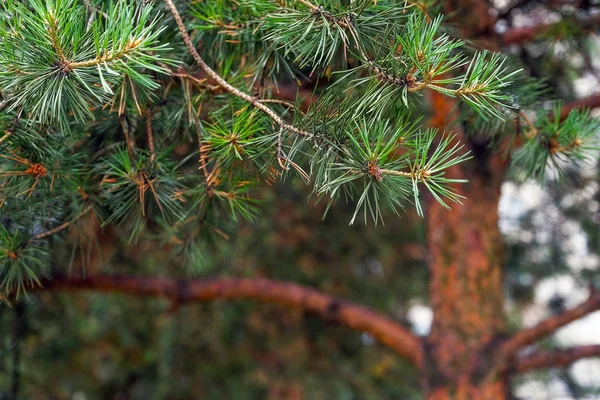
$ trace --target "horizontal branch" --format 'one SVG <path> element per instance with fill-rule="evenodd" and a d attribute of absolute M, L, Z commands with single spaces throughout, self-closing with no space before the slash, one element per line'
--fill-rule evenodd
<path fill-rule="evenodd" d="M 401 356 L 408 359 L 417 367 L 421 369 L 423 358 L 421 340 L 406 328 L 382 314 L 361 306 L 325 294 L 314 289 L 291 283 L 259 278 L 217 278 L 206 280 L 179 280 L 164 278 L 105 276 L 85 276 L 57 277 L 43 281 L 43 290 L 63 290 L 68 291 L 89 290 L 120 293 L 138 296 L 167 298 L 176 303 L 203 302 L 203 301 L 245 299 L 288 306 L 299 307 L 317 314 L 326 319 L 336 321 L 358 331 L 366 332 Z"/>
<path fill-rule="evenodd" d="M 591 109 L 600 107 L 600 94 L 580 99 L 567 103 L 562 107 L 560 115 L 562 120 L 566 119 L 571 111 L 575 109 L 586 108 L 591 108 Z"/>
<path fill-rule="evenodd" d="M 510 29 L 500 36 L 502 45 L 519 44 L 524 44 L 533 40 L 545 34 L 550 32 L 565 21 L 561 21 L 557 23 L 543 24 Z M 600 27 L 600 15 L 595 15 L 587 18 L 577 18 L 576 23 L 580 29 L 596 29 Z"/>
<path fill-rule="evenodd" d="M 559 367 L 565 367 L 580 359 L 594 357 L 600 357 L 600 345 L 587 345 L 547 351 L 540 351 L 524 356 L 518 357 L 515 361 L 513 371 L 520 373 L 526 372 L 532 370 Z"/>
<path fill-rule="evenodd" d="M 515 334 L 504 342 L 500 353 L 505 356 L 505 360 L 513 357 L 521 349 L 536 342 L 553 333 L 558 329 L 595 311 L 600 310 L 600 293 L 592 292 L 587 301 L 572 309 L 558 315 L 552 316 L 532 327 L 521 331 Z"/>

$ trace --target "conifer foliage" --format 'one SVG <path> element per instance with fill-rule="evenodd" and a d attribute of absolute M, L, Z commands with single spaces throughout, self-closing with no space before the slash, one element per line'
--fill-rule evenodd
<path fill-rule="evenodd" d="M 474 124 L 521 125 L 527 134 L 513 161 L 522 178 L 544 179 L 548 165 L 560 172 L 561 159 L 581 162 L 594 147 L 593 137 L 600 125 L 585 112 L 575 111 L 563 122 L 558 113 L 542 111 L 535 117 L 528 110 L 539 109 L 543 85 L 527 81 L 515 63 L 499 55 L 477 50 L 452 35 L 432 2 L 415 3 L 403 0 L 223 0 L 190 2 L 118 0 L 4 0 L 0 14 L 0 182 L 0 289 L 3 293 L 20 292 L 53 269 L 54 246 L 82 218 L 99 220 L 102 225 L 114 225 L 132 241 L 143 235 L 165 246 L 188 265 L 198 266 L 212 241 L 221 240 L 239 219 L 254 219 L 260 214 L 260 185 L 284 177 L 303 179 L 314 188 L 314 198 L 334 202 L 341 198 L 357 206 L 351 221 L 382 222 L 382 209 L 399 211 L 412 204 L 423 216 L 422 193 L 426 191 L 447 208 L 462 200 L 457 186 L 462 177 L 447 178 L 445 170 L 471 157 L 453 134 L 424 127 L 421 100 L 429 89 L 460 100 L 465 107 L 458 110 Z M 302 99 L 290 102 L 277 98 L 278 84 L 317 80 L 318 100 L 302 110 Z"/>

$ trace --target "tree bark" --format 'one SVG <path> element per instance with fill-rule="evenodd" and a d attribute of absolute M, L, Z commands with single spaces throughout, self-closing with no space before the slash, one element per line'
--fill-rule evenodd
<path fill-rule="evenodd" d="M 489 376 L 488 369 L 494 358 L 494 349 L 506 327 L 503 311 L 502 260 L 502 242 L 498 225 L 498 205 L 506 164 L 499 155 L 488 148 L 485 139 L 467 138 L 456 123 L 451 129 L 463 143 L 470 143 L 473 159 L 448 171 L 448 177 L 467 178 L 469 183 L 456 185 L 456 189 L 466 198 L 463 205 L 455 205 L 450 212 L 435 201 L 430 201 L 427 218 L 430 280 L 429 294 L 434 316 L 431 332 L 426 341 L 424 365 L 424 387 L 427 400 L 455 399 L 484 400 L 505 398 L 508 391 L 506 376 Z M 430 101 L 435 114 L 430 125 L 446 130 L 455 117 L 455 101 L 434 92 Z"/>
<path fill-rule="evenodd" d="M 599 355 L 598 347 L 587 347 L 568 349 L 547 353 L 536 353 L 529 357 L 518 357 L 518 353 L 523 347 L 533 344 L 563 326 L 600 308 L 600 294 L 593 292 L 589 299 L 579 306 L 508 337 L 504 314 L 502 238 L 499 231 L 498 208 L 501 190 L 509 160 L 503 158 L 502 151 L 490 149 L 483 138 L 467 137 L 456 120 L 456 101 L 437 93 L 431 93 L 431 105 L 434 112 L 429 124 L 441 130 L 451 129 L 463 143 L 469 143 L 473 157 L 470 161 L 451 168 L 448 172 L 449 177 L 469 179 L 469 183 L 456 185 L 456 190 L 466 197 L 462 205 L 456 205 L 450 212 L 435 201 L 430 201 L 426 218 L 428 237 L 430 283 L 429 292 L 434 317 L 430 334 L 425 340 L 423 371 L 423 384 L 427 400 L 458 399 L 473 400 L 500 400 L 510 397 L 508 374 L 537 368 L 565 365 L 580 358 Z M 576 108 L 597 106 L 595 97 L 565 105 L 569 111 Z"/>
<path fill-rule="evenodd" d="M 586 346 L 572 347 L 548 351 L 536 352 L 532 354 L 520 357 L 514 362 L 513 370 L 518 373 L 522 373 L 532 370 L 547 368 L 566 367 L 574 362 L 584 358 L 596 357 L 600 357 L 600 345 L 584 345 Z"/>
<path fill-rule="evenodd" d="M 409 360 L 419 369 L 422 365 L 422 341 L 399 323 L 371 309 L 323 293 L 317 290 L 292 283 L 259 278 L 218 278 L 203 280 L 188 280 L 182 281 L 166 278 L 152 278 L 100 275 L 84 277 L 80 276 L 62 277 L 58 276 L 42 281 L 42 287 L 35 286 L 30 290 L 64 290 L 68 291 L 89 290 L 129 294 L 141 297 L 162 297 L 171 301 L 175 306 L 186 303 L 220 300 L 248 299 L 268 303 L 301 308 L 315 313 L 326 319 L 338 322 L 352 329 L 369 333 L 382 344 L 392 349 L 399 355 Z"/>

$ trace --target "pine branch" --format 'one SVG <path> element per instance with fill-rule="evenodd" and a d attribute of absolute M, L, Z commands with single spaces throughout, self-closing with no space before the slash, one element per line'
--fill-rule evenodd
<path fill-rule="evenodd" d="M 596 132 L 600 127 L 600 120 L 591 117 L 588 109 L 571 108 L 569 114 L 562 120 L 563 105 L 556 103 L 552 114 L 542 108 L 538 113 L 535 121 L 530 120 L 524 112 L 519 113 L 519 117 L 524 121 L 527 127 L 522 138 L 523 142 L 515 151 L 512 158 L 512 164 L 515 168 L 514 172 L 521 178 L 534 178 L 541 182 L 547 177 L 547 166 L 552 167 L 555 174 L 558 178 L 565 178 L 564 168 L 558 161 L 569 161 L 574 164 L 590 160 L 590 153 L 597 150 Z"/>
<path fill-rule="evenodd" d="M 517 357 L 511 369 L 516 372 L 521 373 L 539 369 L 550 368 L 566 367 L 579 360 L 585 358 L 600 357 L 600 345 L 587 345 L 547 351 L 538 351 L 523 356 Z"/>
<path fill-rule="evenodd" d="M 259 278 L 217 278 L 206 280 L 189 280 L 181 281 L 165 278 L 124 277 L 104 275 L 84 277 L 79 276 L 63 277 L 56 277 L 42 281 L 43 291 L 58 290 L 72 291 L 87 290 L 120 293 L 141 297 L 160 297 L 165 298 L 177 304 L 218 300 L 246 299 L 292 307 L 298 307 L 315 313 L 326 319 L 336 321 L 352 329 L 369 333 L 381 343 L 395 351 L 399 355 L 410 360 L 418 368 L 422 367 L 423 358 L 421 341 L 406 328 L 387 317 L 373 310 L 325 294 L 317 290 L 292 283 L 282 282 Z"/>
<path fill-rule="evenodd" d="M 260 102 L 260 100 L 245 93 L 234 87 L 225 80 L 204 62 L 193 44 L 181 17 L 177 9 L 172 0 L 164 0 L 172 13 L 181 35 L 188 50 L 198 65 L 205 71 L 207 75 L 213 79 L 224 89 L 233 95 L 249 103 L 254 107 L 262 111 L 274 121 L 278 125 L 283 129 L 307 137 L 313 137 L 312 133 L 300 129 L 287 123 L 278 115 L 268 107 Z"/>

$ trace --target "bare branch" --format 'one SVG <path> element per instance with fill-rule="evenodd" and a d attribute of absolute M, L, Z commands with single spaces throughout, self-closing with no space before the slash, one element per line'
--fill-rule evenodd
<path fill-rule="evenodd" d="M 336 321 L 353 329 L 368 333 L 401 356 L 407 358 L 417 367 L 421 369 L 423 358 L 421 341 L 405 327 L 385 316 L 368 308 L 333 297 L 316 290 L 293 283 L 281 282 L 259 278 L 217 278 L 206 280 L 196 280 L 182 281 L 166 278 L 125 277 L 117 276 L 73 276 L 69 277 L 56 277 L 42 282 L 43 290 L 63 290 L 68 291 L 89 290 L 120 293 L 138 296 L 167 298 L 176 303 L 185 303 L 218 300 L 250 299 L 262 302 L 302 308 L 315 313 L 326 319 Z"/>
<path fill-rule="evenodd" d="M 155 162 L 156 156 L 153 131 L 152 124 L 152 108 L 149 104 L 146 109 L 146 130 L 147 134 L 148 146 L 150 153 L 150 163 L 152 164 Z"/>
<path fill-rule="evenodd" d="M 44 232 L 38 234 L 29 239 L 29 243 L 33 242 L 33 241 L 45 239 L 70 227 L 81 218 L 93 209 L 93 205 L 91 204 L 85 208 L 77 215 L 72 219 L 54 228 Z"/>
<path fill-rule="evenodd" d="M 588 300 L 573 309 L 555 316 L 550 317 L 534 326 L 530 328 L 521 331 L 515 334 L 504 343 L 501 349 L 501 353 L 508 359 L 512 357 L 521 349 L 540 340 L 553 333 L 558 329 L 595 311 L 600 309 L 600 293 L 592 292 Z"/>
<path fill-rule="evenodd" d="M 512 370 L 516 372 L 521 373 L 537 369 L 560 367 L 565 367 L 583 358 L 600 357 L 600 345 L 589 345 L 587 346 L 580 346 L 548 351 L 543 351 L 535 352 L 531 354 L 519 357 L 516 359 Z"/>

